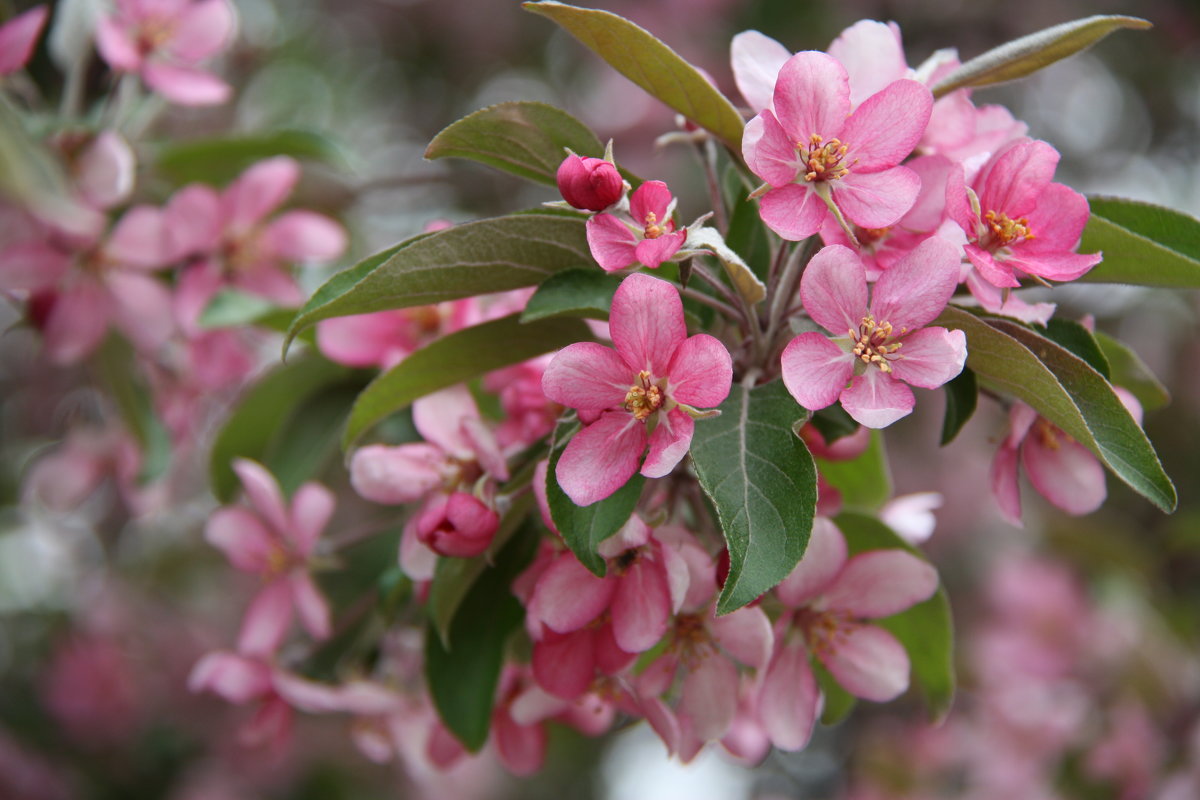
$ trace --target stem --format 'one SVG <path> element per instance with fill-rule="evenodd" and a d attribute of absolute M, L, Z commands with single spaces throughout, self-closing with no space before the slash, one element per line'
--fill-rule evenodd
<path fill-rule="evenodd" d="M 738 321 L 742 319 L 742 316 L 738 309 L 718 299 L 690 287 L 680 287 L 679 290 L 681 295 L 713 308 L 720 312 L 733 321 Z"/>
<path fill-rule="evenodd" d="M 766 336 L 768 347 L 773 350 L 775 341 L 778 337 L 780 326 L 787 320 L 787 311 L 791 307 L 794 294 L 804 269 L 817 247 L 815 235 L 804 241 L 803 245 L 792 252 L 783 269 L 771 300 Z M 770 351 L 763 355 L 769 357 Z"/>
<path fill-rule="evenodd" d="M 773 297 L 778 280 L 780 271 L 790 252 L 790 248 L 786 242 L 781 242 L 769 267 L 767 293 L 767 297 Z"/>
<path fill-rule="evenodd" d="M 720 293 L 727 303 L 733 306 L 739 305 L 741 301 L 740 297 L 726 285 L 702 264 L 698 260 L 693 260 L 692 270 L 693 274 L 702 279 Z"/>
<path fill-rule="evenodd" d="M 723 198 L 720 189 L 720 184 L 716 172 L 716 154 L 715 147 L 711 139 L 706 137 L 703 143 L 697 142 L 696 149 L 704 171 L 706 182 L 714 216 L 714 224 L 724 238 L 728 229 L 728 219 Z"/>
<path fill-rule="evenodd" d="M 90 45 L 81 56 L 72 64 L 67 76 L 60 102 L 60 116 L 70 119 L 79 116 L 81 110 L 87 73 L 91 58 Z"/>

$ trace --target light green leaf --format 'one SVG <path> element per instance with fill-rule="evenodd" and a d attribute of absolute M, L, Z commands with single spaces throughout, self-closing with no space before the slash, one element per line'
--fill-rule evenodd
<path fill-rule="evenodd" d="M 162 173 L 176 184 L 199 182 L 221 187 L 231 182 L 250 166 L 259 161 L 278 156 L 288 156 L 301 160 L 311 160 L 344 167 L 349 160 L 344 150 L 332 140 L 315 132 L 296 130 L 283 130 L 247 136 L 211 138 L 169 143 L 158 149 L 157 166 Z"/>
<path fill-rule="evenodd" d="M 733 151 L 740 152 L 743 121 L 735 107 L 694 67 L 646 30 L 619 16 L 605 11 L 575 7 L 545 0 L 523 3 L 524 8 L 553 20 L 619 72 L 653 96 L 698 125 L 710 131 Z"/>
<path fill-rule="evenodd" d="M 260 296 L 232 289 L 225 289 L 214 295 L 197 320 L 200 327 L 212 329 L 241 326 L 251 324 L 265 317 L 278 308 L 274 303 Z"/>
<path fill-rule="evenodd" d="M 1110 366 L 1112 383 L 1128 390 L 1138 399 L 1144 410 L 1150 411 L 1165 406 L 1170 400 L 1169 392 L 1134 351 L 1122 342 L 1102 332 L 1095 332 L 1094 336 Z"/>
<path fill-rule="evenodd" d="M 597 269 L 568 269 L 553 275 L 541 284 L 527 303 L 521 317 L 522 323 L 546 318 L 562 316 L 582 317 L 607 321 L 616 288 L 620 285 L 622 278 Z"/>
<path fill-rule="evenodd" d="M 564 111 L 546 104 L 534 102 L 506 102 L 483 109 L 453 123 L 442 131 L 432 140 L 425 153 L 426 158 L 460 157 L 477 161 L 539 183 L 556 185 L 556 172 L 568 149 L 580 156 L 603 157 L 605 148 L 588 127 Z"/>
<path fill-rule="evenodd" d="M 476 221 L 416 237 L 373 256 L 335 276 L 322 286 L 296 315 L 284 343 L 284 353 L 295 334 L 321 320 L 388 309 L 404 308 L 536 285 L 558 271 L 593 263 L 585 237 L 584 220 L 576 215 L 529 213 Z"/>
<path fill-rule="evenodd" d="M 342 441 L 347 450 L 370 427 L 420 397 L 502 367 L 517 363 L 572 343 L 591 339 L 590 331 L 581 320 L 563 318 L 545 319 L 524 325 L 515 314 L 455 332 L 430 343 L 372 381 L 359 396 L 351 412 Z"/>
<path fill-rule="evenodd" d="M 697 421 L 690 453 L 701 485 L 714 504 L 729 551 L 730 570 L 718 602 L 717 613 L 726 614 L 749 603 L 784 579 L 803 555 L 810 533 L 816 505 L 816 468 L 807 448 L 793 430 L 807 415 L 778 380 L 752 389 L 742 384 L 734 385 L 717 418 Z"/>
<path fill-rule="evenodd" d="M 1178 211 L 1132 200 L 1094 196 L 1088 198 L 1092 212 L 1081 238 L 1080 252 L 1103 252 L 1103 260 L 1079 280 L 1095 282 L 1122 283 L 1173 288 L 1200 288 L 1200 220 Z"/>
<path fill-rule="evenodd" d="M 817 459 L 818 470 L 827 482 L 841 493 L 843 502 L 847 508 L 874 511 L 884 504 L 892 496 L 892 478 L 886 455 L 883 436 L 880 431 L 872 430 L 869 447 L 857 458 L 841 461 Z"/>
<path fill-rule="evenodd" d="M 1057 25 L 1004 44 L 968 61 L 938 82 L 933 88 L 935 99 L 959 88 L 993 85 L 1022 78 L 1055 62 L 1085 49 L 1115 31 L 1124 28 L 1145 30 L 1153 26 L 1146 20 L 1134 17 L 1098 15 Z"/>

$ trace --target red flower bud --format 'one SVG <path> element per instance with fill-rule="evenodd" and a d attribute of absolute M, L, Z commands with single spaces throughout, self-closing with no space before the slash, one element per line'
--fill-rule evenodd
<path fill-rule="evenodd" d="M 499 525 L 499 515 L 468 492 L 456 492 L 448 497 L 444 503 L 430 504 L 417 519 L 417 538 L 440 555 L 455 557 L 471 557 L 483 553 L 489 546 Z"/>
<path fill-rule="evenodd" d="M 623 191 L 623 181 L 615 166 L 606 160 L 596 158 L 568 155 L 563 161 L 557 171 L 557 182 L 560 192 L 567 203 L 578 209 L 599 212 L 607 208 L 619 200 Z"/>

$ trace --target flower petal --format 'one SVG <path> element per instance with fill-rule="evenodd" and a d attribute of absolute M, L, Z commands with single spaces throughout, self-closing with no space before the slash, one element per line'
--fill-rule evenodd
<path fill-rule="evenodd" d="M 1022 527 L 1022 508 L 1020 495 L 1018 457 L 1019 451 L 1017 447 L 1004 444 L 998 450 L 991 465 L 990 476 L 991 491 L 1002 516 L 1011 524 L 1017 527 Z"/>
<path fill-rule="evenodd" d="M 228 506 L 215 510 L 207 521 L 204 534 L 207 542 L 222 551 L 235 568 L 242 571 L 259 573 L 267 570 L 271 553 L 276 549 L 274 537 L 257 516 L 247 508 L 239 506 Z"/>
<path fill-rule="evenodd" d="M 336 497 L 327 487 L 315 482 L 305 482 L 295 493 L 292 499 L 290 513 L 291 525 L 285 533 L 292 541 L 297 554 L 305 558 L 311 555 L 319 537 L 331 518 L 336 504 Z"/>
<path fill-rule="evenodd" d="M 802 607 L 821 594 L 829 587 L 841 571 L 847 559 L 847 545 L 843 535 L 833 522 L 823 517 L 817 517 L 814 521 L 808 544 L 803 556 L 791 573 L 776 587 L 775 592 L 780 601 L 791 608 Z"/>
<path fill-rule="evenodd" d="M 965 334 L 960 330 L 951 331 L 940 327 L 931 327 L 918 330 L 904 338 L 899 357 L 891 362 L 894 377 L 914 386 L 930 389 L 938 388 L 961 373 L 967 355 Z"/>
<path fill-rule="evenodd" d="M 351 460 L 350 473 L 352 486 L 359 495 L 374 502 L 393 505 L 416 501 L 441 485 L 443 465 L 447 459 L 440 448 L 424 443 L 410 443 L 403 445 L 371 445 L 357 450 Z"/>
<path fill-rule="evenodd" d="M 243 458 L 236 458 L 232 466 L 239 477 L 248 500 L 261 517 L 268 523 L 276 535 L 282 535 L 289 530 L 289 522 L 288 513 L 280 487 L 274 476 L 257 462 Z"/>
<path fill-rule="evenodd" d="M 903 51 L 899 27 L 895 22 L 885 23 L 872 20 L 861 20 L 843 31 L 830 45 L 827 52 L 841 63 L 847 71 L 851 90 L 850 96 L 851 104 L 856 107 L 869 97 L 882 89 L 892 82 L 904 78 L 908 70 L 906 59 Z"/>
<path fill-rule="evenodd" d="M 863 228 L 876 229 L 891 226 L 901 219 L 913 206 L 920 191 L 921 184 L 919 176 L 907 167 L 898 166 L 878 172 L 868 173 L 853 171 L 842 179 L 833 182 L 831 187 L 834 201 L 848 219 Z"/>
<path fill-rule="evenodd" d="M 790 51 L 779 42 L 755 30 L 748 30 L 735 35 L 731 42 L 731 66 L 736 85 L 752 111 L 758 112 L 771 106 L 773 93 L 779 70 L 791 55 Z"/>
<path fill-rule="evenodd" d="M 687 236 L 685 230 L 661 235 L 656 238 L 648 238 L 638 242 L 635 248 L 635 256 L 639 262 L 649 268 L 654 269 L 670 259 L 685 243 Z"/>
<path fill-rule="evenodd" d="M 870 366 L 864 374 L 854 377 L 849 388 L 842 393 L 840 398 L 843 408 L 859 423 L 870 428 L 882 428 L 911 413 L 916 401 L 908 385 Z"/>
<path fill-rule="evenodd" d="M 714 653 L 703 659 L 689 671 L 683 683 L 679 708 L 680 715 L 687 715 L 692 725 L 692 733 L 702 741 L 710 741 L 718 739 L 725 735 L 733 721 L 737 709 L 739 682 L 738 670 L 730 660 Z"/>
<path fill-rule="evenodd" d="M 870 308 L 878 322 L 889 322 L 898 336 L 903 329 L 913 331 L 926 325 L 940 315 L 956 289 L 961 270 L 962 248 L 946 240 L 936 236 L 926 239 L 882 274 L 876 284 Z"/>
<path fill-rule="evenodd" d="M 1041 494 L 1054 505 L 1070 514 L 1079 515 L 1090 513 L 1100 507 L 1106 497 L 1106 490 L 1104 470 L 1097 458 L 1086 448 L 1058 429 L 1043 428 L 1037 429 L 1025 439 L 1021 449 L 1021 460 L 1030 481 Z M 1049 425 L 1042 420 L 1041 425 Z"/>
<path fill-rule="evenodd" d="M 236 229 L 246 229 L 257 224 L 282 204 L 294 188 L 300 177 L 300 167 L 294 159 L 286 156 L 279 156 L 255 163 L 244 172 L 226 189 L 221 198 L 227 217 L 227 223 Z"/>
<path fill-rule="evenodd" d="M 790 241 L 800 241 L 818 232 L 828 213 L 827 207 L 822 199 L 806 185 L 798 184 L 790 184 L 770 190 L 760 199 L 760 215 L 765 224 L 781 237 Z"/>
<path fill-rule="evenodd" d="M 594 644 L 595 630 L 584 629 L 561 635 L 550 630 L 542 640 L 534 643 L 531 663 L 533 675 L 539 686 L 552 695 L 569 700 L 578 697 L 587 691 L 595 674 L 595 649 Z"/>
<path fill-rule="evenodd" d="M 644 425 L 626 411 L 604 412 L 596 421 L 580 430 L 569 442 L 556 467 L 555 473 L 560 486 L 576 505 L 586 506 L 610 496 L 628 481 L 637 470 L 646 447 L 647 437 Z"/>
<path fill-rule="evenodd" d="M 233 704 L 242 704 L 266 694 L 271 688 L 271 669 L 266 663 L 224 651 L 207 653 L 193 668 L 188 678 L 187 684 L 190 691 L 197 692 L 209 690 Z"/>
<path fill-rule="evenodd" d="M 743 154 L 748 165 L 754 174 L 774 187 L 783 187 L 792 183 L 800 173 L 803 164 L 794 142 L 788 135 L 770 110 L 764 110 L 747 124 L 742 143 Z"/>
<path fill-rule="evenodd" d="M 732 369 L 731 356 L 723 343 L 714 337 L 704 334 L 698 334 L 685 340 L 677 349 L 668 371 L 670 379 L 667 389 L 668 397 L 700 409 L 712 408 L 721 404 L 728 396 L 732 382 Z"/>
<path fill-rule="evenodd" d="M 857 617 L 874 619 L 891 616 L 931 597 L 938 587 L 937 571 L 929 563 L 906 551 L 898 549 L 864 551 L 847 561 L 833 584 L 823 595 L 826 608 L 844 610 Z"/>
<path fill-rule="evenodd" d="M 226 0 L 199 0 L 189 4 L 178 17 L 174 28 L 175 34 L 166 46 L 172 56 L 186 63 L 194 63 L 210 57 L 226 46 L 233 35 L 236 22 L 233 10 Z"/>
<path fill-rule="evenodd" d="M 854 161 L 853 172 L 874 172 L 896 166 L 912 152 L 927 128 L 933 105 L 933 97 L 928 87 L 914 80 L 896 80 L 865 100 L 846 122 L 841 137 L 850 150 L 846 156 Z"/>
<path fill-rule="evenodd" d="M 844 336 L 850 331 L 857 331 L 868 308 L 868 292 L 865 272 L 860 258 L 854 251 L 841 245 L 830 245 L 820 250 L 810 261 L 801 279 L 800 296 L 806 310 L 812 319 L 835 336 Z"/>
<path fill-rule="evenodd" d="M 293 605 L 290 584 L 285 578 L 272 581 L 262 588 L 252 601 L 244 616 L 238 639 L 238 652 L 250 656 L 268 659 L 274 656 L 287 632 L 291 622 Z"/>
<path fill-rule="evenodd" d="M 681 298 L 673 283 L 636 272 L 624 279 L 614 294 L 609 320 L 610 330 L 616 351 L 634 372 L 648 370 L 654 378 L 666 377 L 676 350 L 687 338 Z"/>
<path fill-rule="evenodd" d="M 570 408 L 600 411 L 621 406 L 635 377 L 628 364 L 611 348 L 592 342 L 583 342 L 570 345 L 556 353 L 542 376 L 542 389 L 547 398 Z"/>
<path fill-rule="evenodd" d="M 297 262 L 321 262 L 336 259 L 345 251 L 347 243 L 346 232 L 342 226 L 327 216 L 306 210 L 294 210 L 281 215 L 270 223 L 261 236 L 259 244 L 270 256 Z"/>
<path fill-rule="evenodd" d="M 908 655 L 897 639 L 887 631 L 874 625 L 853 625 L 840 628 L 836 646 L 828 650 L 819 650 L 818 654 L 822 662 L 841 686 L 857 697 L 883 703 L 896 698 L 908 688 L 910 667 Z"/>
<path fill-rule="evenodd" d="M 31 57 L 38 38 L 45 24 L 49 9 L 46 5 L 38 5 L 13 18 L 0 27 L 0 77 L 9 74 L 23 67 Z"/>
<path fill-rule="evenodd" d="M 667 631 L 671 610 L 671 600 L 667 579 L 662 564 L 640 557 L 616 582 L 611 608 L 613 633 L 616 643 L 621 650 L 634 653 L 643 652 L 654 646 Z"/>
<path fill-rule="evenodd" d="M 528 605 L 528 613 L 557 633 L 566 633 L 581 629 L 600 616 L 609 606 L 616 588 L 616 580 L 595 576 L 569 552 L 564 552 L 543 572 L 538 581 Z"/>
<path fill-rule="evenodd" d="M 631 266 L 637 259 L 635 249 L 638 239 L 626 224 L 613 215 L 601 212 L 590 217 L 585 225 L 587 240 L 591 254 L 598 264 L 606 271 L 616 271 Z"/>
<path fill-rule="evenodd" d="M 331 613 L 328 603 L 315 584 L 311 576 L 307 572 L 299 571 L 292 574 L 289 579 L 292 593 L 292 601 L 303 626 L 315 640 L 326 640 L 331 635 Z"/>
<path fill-rule="evenodd" d="M 764 677 L 759 700 L 760 715 L 763 727 L 772 743 L 781 750 L 794 751 L 803 749 L 809 741 L 822 704 L 822 699 L 814 676 L 808 661 L 807 651 L 802 644 L 794 643 L 783 646 L 771 662 Z"/>
<path fill-rule="evenodd" d="M 774 645 L 774 636 L 769 618 L 760 606 L 746 606 L 726 615 L 709 618 L 708 625 L 714 638 L 723 649 L 743 664 L 761 670 L 768 665 Z"/>
<path fill-rule="evenodd" d="M 695 421 L 681 409 L 676 407 L 666 415 L 659 415 L 658 424 L 649 439 L 649 450 L 640 471 L 642 475 L 651 478 L 659 478 L 669 474 L 688 452 L 694 433 Z"/>
<path fill-rule="evenodd" d="M 786 347 L 781 358 L 782 376 L 785 386 L 796 401 L 805 408 L 815 410 L 827 407 L 837 400 L 853 376 L 854 366 L 853 358 L 836 344 L 823 335 L 815 332 L 808 332 L 796 336 Z"/>
<path fill-rule="evenodd" d="M 811 135 L 817 134 L 827 139 L 839 136 L 850 111 L 850 94 L 849 79 L 845 68 L 833 57 L 817 51 L 804 51 L 791 56 L 780 69 L 773 95 L 775 113 L 784 129 L 792 140 L 808 141 Z"/>
<path fill-rule="evenodd" d="M 142 76 L 146 84 L 168 100 L 181 105 L 194 106 L 215 105 L 225 103 L 232 96 L 232 87 L 212 73 L 203 70 L 173 65 L 160 62 L 149 62 L 142 66 Z"/>

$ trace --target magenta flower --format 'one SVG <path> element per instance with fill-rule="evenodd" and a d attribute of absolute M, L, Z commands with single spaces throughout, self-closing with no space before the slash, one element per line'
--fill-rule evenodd
<path fill-rule="evenodd" d="M 884 273 L 875 285 L 870 304 L 863 265 L 856 252 L 836 244 L 822 249 L 810 262 L 801 281 L 801 299 L 810 317 L 831 333 L 846 331 L 832 340 L 817 332 L 801 333 L 790 342 L 782 354 L 782 376 L 789 393 L 805 408 L 816 410 L 840 400 L 845 411 L 865 427 L 882 428 L 911 412 L 916 402 L 907 384 L 935 389 L 960 373 L 966 360 L 966 340 L 963 332 L 925 326 L 941 313 L 957 286 L 960 260 L 958 247 L 932 236 Z"/>
<path fill-rule="evenodd" d="M 774 591 L 781 602 L 790 609 L 777 623 L 777 648 L 763 678 L 760 699 L 760 718 L 773 744 L 784 750 L 799 750 L 807 744 L 821 706 L 820 694 L 809 663 L 810 654 L 816 656 L 842 687 L 857 697 L 882 703 L 895 698 L 908 689 L 910 664 L 906 651 L 890 632 L 865 621 L 891 616 L 931 597 L 938 587 L 937 573 L 931 565 L 906 551 L 893 549 L 867 551 L 848 559 L 845 538 L 831 521 L 817 518 L 805 556 L 789 576 Z"/>
<path fill-rule="evenodd" d="M 786 240 L 801 240 L 819 231 L 832 203 L 852 223 L 873 230 L 894 224 L 914 203 L 921 181 L 911 170 L 897 165 L 912 152 L 928 124 L 933 101 L 929 89 L 916 81 L 898 79 L 870 97 L 851 113 L 850 85 L 846 69 L 830 55 L 811 51 L 798 53 L 787 60 L 779 72 L 773 95 L 773 109 L 765 109 L 748 123 L 743 137 L 743 154 L 750 169 L 772 187 L 761 199 L 760 213 L 765 223 Z"/>
<path fill-rule="evenodd" d="M 615 271 L 640 263 L 651 268 L 656 268 L 669 259 L 682 247 L 687 237 L 687 231 L 676 231 L 672 218 L 675 202 L 666 184 L 661 181 L 647 181 L 631 194 L 629 205 L 630 220 L 625 220 L 613 214 L 603 213 L 592 216 L 586 224 L 588 244 L 593 256 L 602 268 L 608 271 Z"/>
<path fill-rule="evenodd" d="M 556 172 L 557 185 L 565 201 L 574 208 L 596 212 L 603 211 L 618 201 L 624 193 L 624 182 L 614 164 L 604 159 L 578 156 L 573 154 L 566 156 Z"/>
<path fill-rule="evenodd" d="M 1020 138 L 998 151 L 980 171 L 969 189 L 961 168 L 952 173 L 947 187 L 946 212 L 967 234 L 966 256 L 984 280 L 996 287 L 1018 287 L 1023 274 L 1056 281 L 1069 281 L 1078 278 L 1102 259 L 1101 253 L 1079 254 L 1074 252 L 1089 216 L 1087 198 L 1064 185 L 1051 182 L 1060 154 L 1046 142 Z"/>
<path fill-rule="evenodd" d="M 39 5 L 17 16 L 0 26 L 0 76 L 8 75 L 24 67 L 32 55 L 37 39 L 43 29 L 50 10 L 46 5 Z"/>
<path fill-rule="evenodd" d="M 171 101 L 185 105 L 208 105 L 226 102 L 231 93 L 231 87 L 212 74 L 195 66 L 215 55 L 228 45 L 235 30 L 235 15 L 227 0 L 116 0 L 116 12 L 99 20 L 96 33 L 97 49 L 114 70 L 139 74 L 146 85 Z"/>
<path fill-rule="evenodd" d="M 266 657 L 274 653 L 283 639 L 295 611 L 306 629 L 316 639 L 326 639 L 330 633 L 330 610 L 310 575 L 310 561 L 320 534 L 333 514 L 335 502 L 332 492 L 317 483 L 306 483 L 297 490 L 289 507 L 275 478 L 258 463 L 245 459 L 237 459 L 233 465 L 242 482 L 251 507 L 227 506 L 217 510 L 209 519 L 205 531 L 207 542 L 223 551 L 235 569 L 260 574 L 266 582 L 246 613 L 239 639 L 238 651 L 247 656 Z"/>
<path fill-rule="evenodd" d="M 555 468 L 560 487 L 578 505 L 588 505 L 610 496 L 632 477 L 649 445 L 649 452 L 640 470 L 645 477 L 657 478 L 668 474 L 689 450 L 695 424 L 690 412 L 719 405 L 728 395 L 732 381 L 732 362 L 726 347 L 717 339 L 704 333 L 687 338 L 681 299 L 673 284 L 640 273 L 625 278 L 614 295 L 609 325 L 615 349 L 592 343 L 576 343 L 558 352 L 547 368 L 542 383 L 545 396 L 568 407 L 578 409 L 585 425 L 571 440 Z"/>

